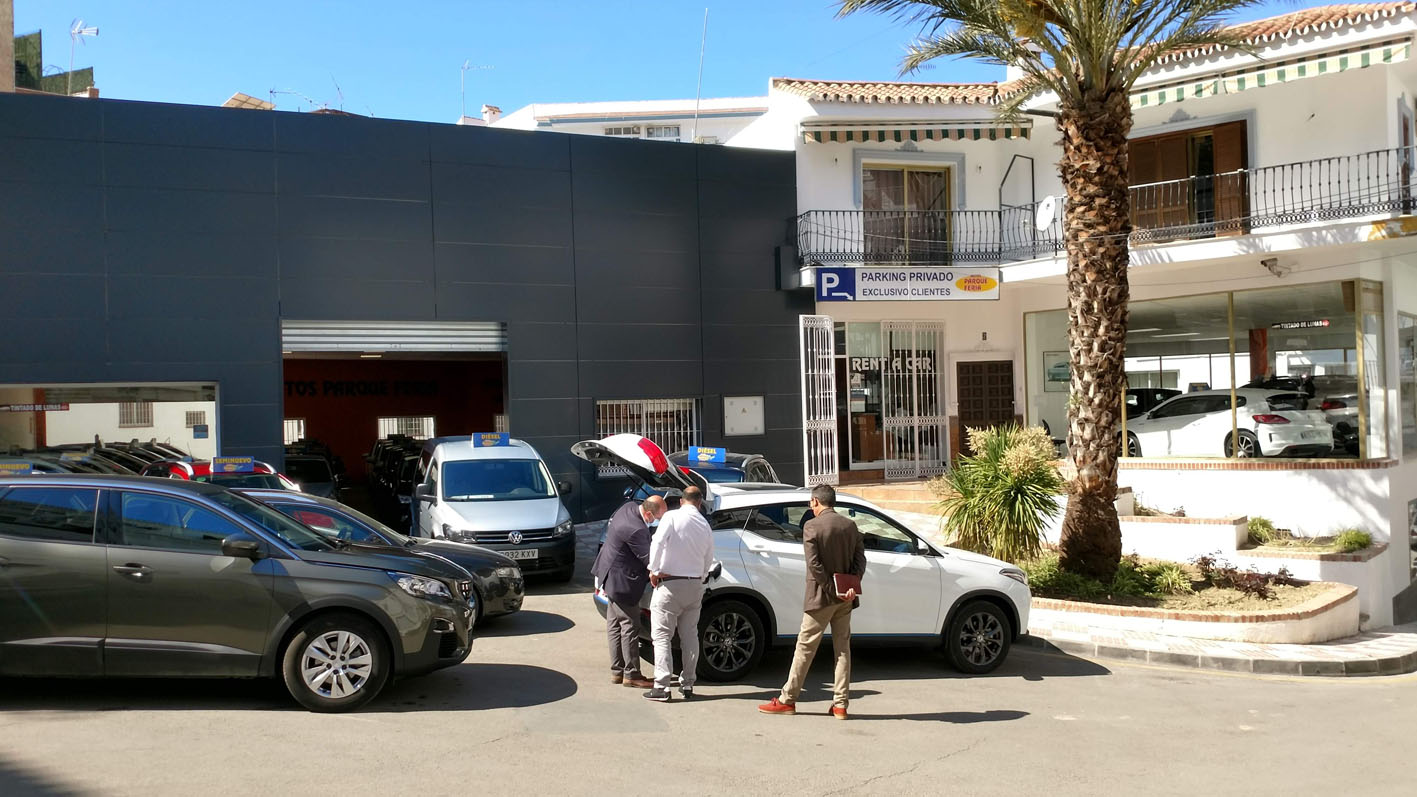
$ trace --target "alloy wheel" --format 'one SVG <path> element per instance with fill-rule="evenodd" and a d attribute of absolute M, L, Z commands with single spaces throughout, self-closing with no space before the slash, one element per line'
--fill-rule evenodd
<path fill-rule="evenodd" d="M 1247 435 L 1239 435 L 1235 450 L 1235 456 L 1239 458 L 1252 458 L 1256 456 L 1256 441 Z"/>
<path fill-rule="evenodd" d="M 360 691 L 368 683 L 373 667 L 373 656 L 369 646 L 363 638 L 349 631 L 331 630 L 313 639 L 306 647 L 301 656 L 301 672 L 307 688 L 319 696 L 334 699 L 346 698 Z"/>
<path fill-rule="evenodd" d="M 710 665 L 721 672 L 730 672 L 746 666 L 750 661 L 758 643 L 750 620 L 740 613 L 729 611 L 715 616 L 704 629 L 701 646 L 703 656 Z"/>
<path fill-rule="evenodd" d="M 984 666 L 994 661 L 1003 650 L 1003 628 L 995 616 L 987 612 L 976 612 L 965 619 L 960 632 L 960 647 L 966 659 L 973 665 Z"/>

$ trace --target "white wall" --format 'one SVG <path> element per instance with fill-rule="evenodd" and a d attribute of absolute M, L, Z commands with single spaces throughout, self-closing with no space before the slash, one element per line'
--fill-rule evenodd
<path fill-rule="evenodd" d="M 119 427 L 119 404 L 71 404 L 69 411 L 46 413 L 46 442 L 51 445 L 92 443 L 96 434 L 105 442 L 127 442 L 134 439 L 144 442 L 155 439 L 159 442 L 168 443 L 186 451 L 196 459 L 208 459 L 217 453 L 216 402 L 153 402 L 153 425 L 149 427 Z M 185 425 L 186 411 L 204 411 L 210 435 L 207 439 L 197 440 Z"/>

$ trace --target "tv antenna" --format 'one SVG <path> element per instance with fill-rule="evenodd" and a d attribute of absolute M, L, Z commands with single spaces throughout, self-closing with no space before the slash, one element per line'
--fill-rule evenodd
<path fill-rule="evenodd" d="M 72 21 L 70 31 L 71 45 L 69 68 L 67 78 L 67 93 L 72 95 L 72 80 L 75 49 L 76 43 L 83 43 L 82 39 L 86 37 L 97 37 L 100 29 L 96 26 L 86 26 L 82 18 L 77 18 Z"/>
<path fill-rule="evenodd" d="M 699 120 L 704 56 L 706 41 L 709 10 L 706 6 L 704 16 L 701 39 L 701 47 L 698 68 L 698 74 L 696 88 L 696 96 L 693 123 L 691 130 L 691 143 L 697 142 L 697 124 Z"/>
<path fill-rule="evenodd" d="M 313 107 L 324 109 L 328 108 L 328 104 L 317 101 L 301 92 L 291 89 L 280 90 L 273 88 L 269 91 L 272 105 L 275 106 L 275 99 L 276 95 L 289 95 L 299 97 L 308 103 Z"/>
<path fill-rule="evenodd" d="M 342 91 L 338 83 L 331 73 L 331 79 L 337 94 L 339 105 L 339 110 L 343 111 L 344 97 Z"/>
<path fill-rule="evenodd" d="M 461 68 L 460 81 L 460 120 L 466 117 L 465 106 L 465 87 L 466 73 L 470 70 L 492 70 L 494 67 L 490 65 L 482 65 L 472 66 L 469 59 L 464 62 Z"/>

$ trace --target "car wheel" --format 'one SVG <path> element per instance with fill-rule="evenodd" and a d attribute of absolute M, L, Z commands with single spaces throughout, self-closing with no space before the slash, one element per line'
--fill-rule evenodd
<path fill-rule="evenodd" d="M 705 609 L 700 621 L 700 655 L 697 670 L 700 677 L 707 681 L 722 682 L 739 680 L 754 668 L 762 657 L 767 641 L 763 620 L 755 609 L 741 601 L 726 599 L 713 603 Z"/>
<path fill-rule="evenodd" d="M 282 672 L 284 683 L 294 699 L 312 712 L 343 712 L 359 708 L 374 698 L 388 681 L 390 673 L 390 657 L 382 632 L 368 621 L 353 615 L 333 614 L 318 617 L 305 624 L 290 640 L 284 652 Z"/>
<path fill-rule="evenodd" d="M 475 585 L 473 588 L 473 595 L 475 599 L 474 615 L 471 627 L 475 628 L 483 624 L 484 616 L 484 609 L 485 603 L 483 594 Z"/>
<path fill-rule="evenodd" d="M 1011 645 L 1011 622 L 999 607 L 989 601 L 974 601 L 961 608 L 952 620 L 945 639 L 946 652 L 953 666 L 960 672 L 970 674 L 982 674 L 990 672 L 999 666 L 1007 656 Z"/>
<path fill-rule="evenodd" d="M 1238 446 L 1232 446 L 1231 436 L 1226 437 L 1224 449 L 1227 457 L 1235 456 L 1239 458 L 1253 458 L 1262 456 L 1258 439 L 1252 432 L 1243 430 L 1238 433 Z"/>
<path fill-rule="evenodd" d="M 1138 458 L 1142 456 L 1142 454 L 1138 439 L 1135 434 L 1127 433 L 1127 457 Z"/>

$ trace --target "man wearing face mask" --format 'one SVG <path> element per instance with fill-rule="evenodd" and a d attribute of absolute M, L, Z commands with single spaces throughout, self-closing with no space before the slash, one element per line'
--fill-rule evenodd
<path fill-rule="evenodd" d="M 652 495 L 643 502 L 628 501 L 614 513 L 609 521 L 605 540 L 592 568 L 592 575 L 596 577 L 607 599 L 606 616 L 612 670 L 611 683 L 643 689 L 652 687 L 653 683 L 641 672 L 639 647 L 642 630 L 639 603 L 648 582 L 648 565 L 652 534 L 651 527 L 657 525 L 667 508 L 662 496 Z"/>

